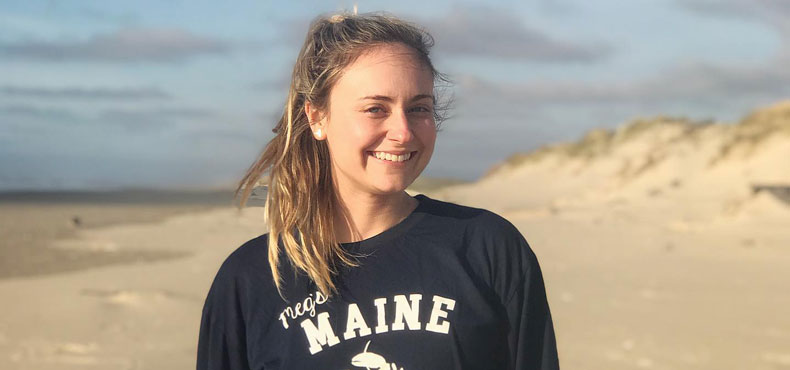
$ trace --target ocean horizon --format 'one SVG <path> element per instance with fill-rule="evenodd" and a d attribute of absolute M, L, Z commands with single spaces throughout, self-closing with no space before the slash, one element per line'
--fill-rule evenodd
<path fill-rule="evenodd" d="M 189 190 L 167 189 L 139 189 L 97 190 L 8 190 L 0 191 L 0 203 L 41 203 L 48 204 L 71 203 L 106 204 L 191 204 L 225 206 L 233 205 L 233 196 L 234 190 L 230 189 L 214 190 Z"/>

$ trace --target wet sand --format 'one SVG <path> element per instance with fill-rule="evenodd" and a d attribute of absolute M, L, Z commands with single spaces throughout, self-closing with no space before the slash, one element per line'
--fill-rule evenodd
<path fill-rule="evenodd" d="M 99 248 L 87 249 L 57 247 L 55 242 L 59 240 L 76 242 L 81 231 L 123 224 L 155 223 L 175 215 L 205 211 L 230 205 L 232 197 L 229 191 L 200 192 L 156 191 L 118 191 L 114 192 L 28 192 L 0 193 L 0 279 L 18 277 L 53 274 L 112 264 L 139 263 L 186 256 L 189 252 L 176 250 L 130 250 L 116 251 Z"/>
<path fill-rule="evenodd" d="M 182 253 L 182 258 L 162 258 L 134 263 L 125 260 L 110 264 L 82 265 L 67 272 L 52 273 L 52 270 L 40 269 L 41 274 L 11 277 L 0 280 L 0 291 L 4 304 L 0 306 L 0 369 L 179 369 L 194 368 L 197 333 L 203 300 L 219 264 L 231 251 L 250 238 L 258 235 L 264 226 L 260 207 L 241 211 L 226 207 L 191 213 L 179 213 L 160 221 L 108 225 L 76 231 L 76 237 L 55 240 L 52 248 L 63 248 L 72 251 L 87 251 L 128 256 L 143 253 Z"/>

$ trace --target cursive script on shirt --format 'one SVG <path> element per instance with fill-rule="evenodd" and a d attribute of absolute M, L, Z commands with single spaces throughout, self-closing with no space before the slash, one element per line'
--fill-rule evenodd
<path fill-rule="evenodd" d="M 279 319 L 282 323 L 285 329 L 289 329 L 288 319 L 294 320 L 308 313 L 310 317 L 315 317 L 316 313 L 316 306 L 323 304 L 328 300 L 320 291 L 316 291 L 315 294 L 310 294 L 302 301 L 296 303 L 293 307 L 289 306 L 284 309 L 279 316 Z"/>

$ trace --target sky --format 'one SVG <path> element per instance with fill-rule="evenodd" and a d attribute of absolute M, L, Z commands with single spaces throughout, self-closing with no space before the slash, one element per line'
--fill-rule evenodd
<path fill-rule="evenodd" d="M 282 112 L 291 69 L 310 21 L 318 15 L 351 11 L 356 3 L 359 13 L 383 11 L 419 24 L 432 34 L 436 42 L 431 54 L 435 67 L 453 80 L 443 94 L 454 101 L 449 119 L 442 124 L 433 158 L 423 175 L 474 180 L 510 155 L 558 142 L 576 140 L 593 128 L 615 128 L 638 118 L 665 116 L 734 122 L 754 109 L 786 99 L 790 91 L 790 0 L 550 0 L 479 2 L 443 1 L 184 1 L 70 1 L 0 0 L 0 190 L 112 189 L 133 187 L 182 188 L 226 187 L 237 183 L 273 135 L 271 131 Z"/>

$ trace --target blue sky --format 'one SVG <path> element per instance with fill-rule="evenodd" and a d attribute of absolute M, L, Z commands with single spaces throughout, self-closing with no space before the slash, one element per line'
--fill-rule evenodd
<path fill-rule="evenodd" d="M 129 187 L 225 186 L 236 182 L 268 141 L 284 100 L 290 70 L 310 20 L 320 13 L 350 11 L 354 1 L 231 2 L 201 1 L 5 1 L 0 2 L 0 189 L 87 189 Z M 427 1 L 358 1 L 359 12 L 386 11 L 422 25 L 437 39 L 433 54 L 435 66 L 452 77 L 455 107 L 440 133 L 434 155 L 425 175 L 474 179 L 512 153 L 528 151 L 553 142 L 576 139 L 594 127 L 616 127 L 634 118 L 664 115 L 735 121 L 751 109 L 786 98 L 790 92 L 790 39 L 790 2 L 781 0 L 657 0 L 609 1 L 534 0 L 489 2 Z"/>

